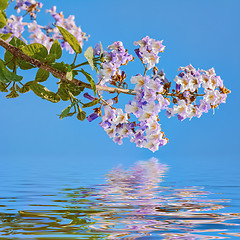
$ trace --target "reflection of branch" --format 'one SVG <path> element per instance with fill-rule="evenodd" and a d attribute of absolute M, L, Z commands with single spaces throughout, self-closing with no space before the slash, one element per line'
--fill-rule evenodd
<path fill-rule="evenodd" d="M 8 43 L 2 39 L 0 37 L 0 45 L 16 57 L 20 58 L 39 68 L 43 69 L 51 73 L 56 76 L 60 79 L 67 82 L 66 73 L 58 70 L 52 67 L 47 64 L 40 61 L 25 54 L 17 48 Z M 112 93 L 122 93 L 131 95 L 135 95 L 136 93 L 134 90 L 130 89 L 117 88 L 111 87 L 101 86 L 97 85 L 96 88 L 100 91 L 106 91 Z M 81 86 L 90 89 L 92 89 L 91 85 L 89 84 L 76 79 L 72 79 L 71 82 L 77 86 Z"/>

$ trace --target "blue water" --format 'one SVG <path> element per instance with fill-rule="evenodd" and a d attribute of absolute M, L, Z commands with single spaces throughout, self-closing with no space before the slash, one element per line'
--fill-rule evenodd
<path fill-rule="evenodd" d="M 0 178 L 0 239 L 137 239 L 239 239 L 240 233 L 240 177 L 238 165 L 238 159 L 230 158 L 223 162 L 213 158 L 199 158 L 195 156 L 191 159 L 162 159 L 154 160 L 160 170 L 156 172 L 156 166 L 149 165 L 150 160 L 142 158 L 140 173 L 135 160 L 111 158 L 99 159 L 76 159 L 30 158 L 22 160 L 14 159 L 1 159 Z M 123 164 L 118 170 L 114 169 L 120 164 Z"/>

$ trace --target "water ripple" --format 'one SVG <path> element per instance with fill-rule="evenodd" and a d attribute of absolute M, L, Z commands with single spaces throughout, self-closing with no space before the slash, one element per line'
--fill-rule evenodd
<path fill-rule="evenodd" d="M 42 194 L 43 187 L 39 188 L 38 183 L 26 184 L 19 184 L 5 196 L 0 196 L 0 239 L 99 239 L 123 239 L 127 240 L 138 239 L 184 239 L 188 240 L 201 239 L 221 239 L 239 237 L 240 213 L 228 213 L 226 209 L 231 200 L 218 198 L 214 199 L 214 195 L 202 187 L 196 186 L 188 186 L 179 188 L 178 186 L 165 186 L 161 184 L 166 174 L 167 166 L 160 163 L 155 159 L 145 162 L 137 162 L 132 168 L 125 170 L 119 166 L 106 175 L 106 183 L 90 187 L 74 187 L 56 188 L 50 195 L 45 188 Z"/>

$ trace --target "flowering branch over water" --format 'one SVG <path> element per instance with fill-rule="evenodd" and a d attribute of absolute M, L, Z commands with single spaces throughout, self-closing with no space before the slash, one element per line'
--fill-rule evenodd
<path fill-rule="evenodd" d="M 5 92 L 11 91 L 5 97 L 14 98 L 31 90 L 38 96 L 51 102 L 69 101 L 70 105 L 61 112 L 60 119 L 77 114 L 78 119 L 82 121 L 86 118 L 90 122 L 100 117 L 102 118 L 100 125 L 114 142 L 122 145 L 123 138 L 127 137 L 139 147 L 147 148 L 154 152 L 168 143 L 159 121 L 159 113 L 165 110 L 168 117 L 177 116 L 180 121 L 187 118 L 198 117 L 212 109 L 216 108 L 222 103 L 226 102 L 227 94 L 231 92 L 224 86 L 221 78 L 217 76 L 213 68 L 207 70 L 197 69 L 190 65 L 177 69 L 181 72 L 175 77 L 175 86 L 167 79 L 163 70 L 159 71 L 156 66 L 160 58 L 159 53 L 163 53 L 165 47 L 162 43 L 147 36 L 139 41 L 134 42 L 136 57 L 143 63 L 143 73 L 130 77 L 130 82 L 135 85 L 134 90 L 128 87 L 126 72 L 119 68 L 136 59 L 124 47 L 122 42 L 118 41 L 110 45 L 104 50 L 100 42 L 94 47 L 89 47 L 84 53 L 86 61 L 77 63 L 78 57 L 82 52 L 83 45 L 89 36 L 76 26 L 73 15 L 65 19 L 62 12 L 58 13 L 55 6 L 47 11 L 54 18 L 54 23 L 46 26 L 39 25 L 35 19 L 43 4 L 34 0 L 16 0 L 15 10 L 19 13 L 25 11 L 24 16 L 17 16 L 11 15 L 7 20 L 6 9 L 9 3 L 5 0 L 0 5 L 0 44 L 5 50 L 4 60 L 0 60 L 0 91 Z M 18 69 L 28 70 L 38 67 L 35 80 L 28 82 L 22 82 L 23 78 L 17 74 Z M 47 89 L 43 84 L 51 74 L 58 79 L 58 92 L 53 92 Z M 120 93 L 135 96 L 125 106 L 124 110 L 115 106 L 118 102 Z M 71 64 L 57 61 L 61 58 L 63 49 L 76 56 Z M 97 74 L 97 82 L 93 79 L 92 75 L 83 68 L 88 64 Z M 31 22 L 23 22 L 23 18 L 30 14 Z M 30 44 L 27 43 L 25 29 L 28 28 Z M 84 108 L 93 109 L 88 116 Z M 93 96 L 84 90 L 93 90 Z M 111 93 L 107 97 L 105 92 Z M 86 78 L 84 82 L 81 77 Z M 85 97 L 80 100 L 80 96 Z"/>

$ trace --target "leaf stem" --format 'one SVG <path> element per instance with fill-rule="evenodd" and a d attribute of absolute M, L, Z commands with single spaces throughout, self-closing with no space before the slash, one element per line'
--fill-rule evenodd
<path fill-rule="evenodd" d="M 77 52 L 75 55 L 75 56 L 74 60 L 72 64 L 74 67 L 78 54 Z"/>

